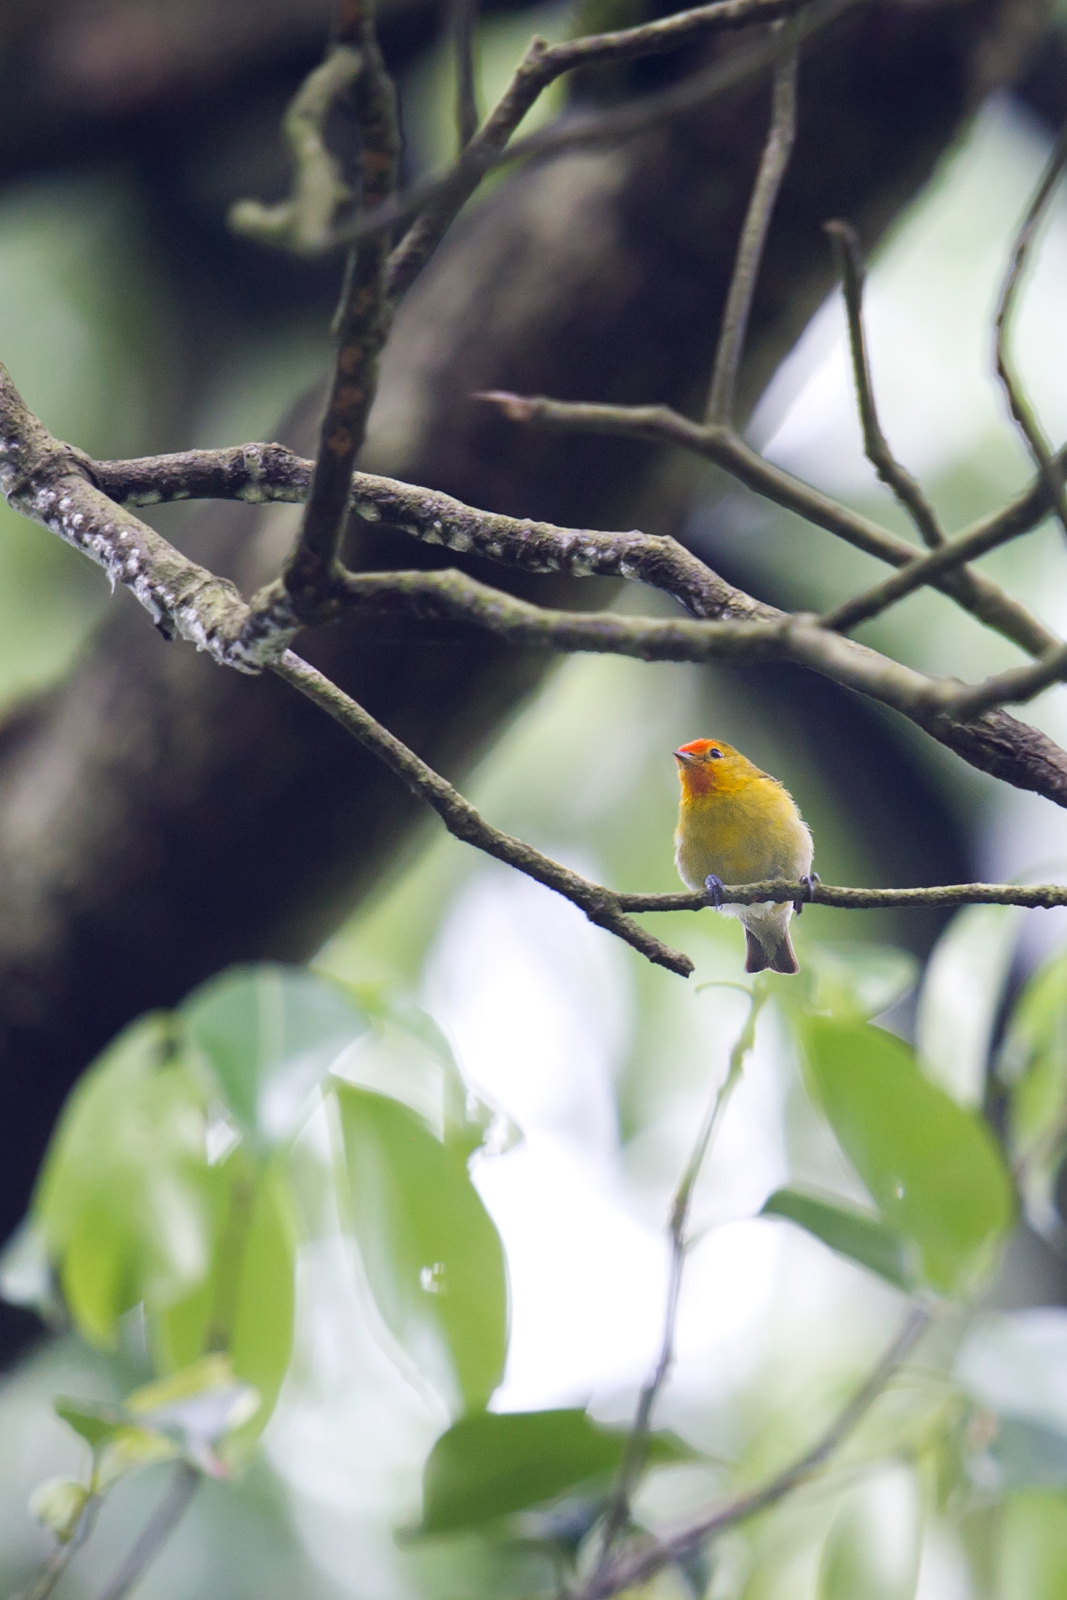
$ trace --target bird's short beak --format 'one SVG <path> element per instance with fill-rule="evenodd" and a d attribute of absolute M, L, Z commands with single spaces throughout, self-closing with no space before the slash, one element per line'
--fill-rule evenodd
<path fill-rule="evenodd" d="M 694 764 L 695 758 L 691 753 L 676 749 L 673 753 L 676 760 L 685 765 Z"/>

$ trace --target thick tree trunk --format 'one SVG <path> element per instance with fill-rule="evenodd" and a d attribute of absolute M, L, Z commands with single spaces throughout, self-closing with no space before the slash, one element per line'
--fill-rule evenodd
<path fill-rule="evenodd" d="M 197 981 L 238 959 L 307 957 L 389 864 L 417 817 L 417 806 L 388 773 L 284 685 L 230 674 L 152 632 L 143 613 L 125 598 L 66 684 L 12 718 L 0 742 L 0 1237 L 19 1220 L 57 1107 L 78 1070 L 123 1023 L 145 1008 L 175 1002 Z M 765 81 L 613 151 L 576 153 L 511 179 L 454 234 L 405 303 L 389 348 L 364 464 L 491 508 L 589 526 L 673 527 L 693 477 L 690 466 L 624 442 L 523 433 L 468 397 L 489 386 L 570 398 L 691 404 L 704 388 L 736 241 L 769 111 Z M 798 139 L 760 281 L 745 379 L 747 402 L 758 394 L 831 284 L 823 221 L 845 215 L 871 244 L 923 182 L 983 95 L 1015 75 L 1044 20 L 1031 0 L 950 0 L 950 4 L 870 4 L 847 15 L 804 49 Z M 439 769 L 459 774 L 537 679 L 545 662 L 486 639 L 393 620 L 344 622 L 305 639 L 305 652 Z M 295 509 L 222 506 L 200 512 L 188 541 L 207 564 L 230 571 L 247 591 L 276 571 L 294 526 Z M 429 565 L 435 553 L 394 530 L 355 526 L 348 559 L 367 567 Z M 604 589 L 527 579 L 522 592 L 588 606 Z M 287 430 L 290 441 L 310 452 L 314 418 L 306 408 Z"/>

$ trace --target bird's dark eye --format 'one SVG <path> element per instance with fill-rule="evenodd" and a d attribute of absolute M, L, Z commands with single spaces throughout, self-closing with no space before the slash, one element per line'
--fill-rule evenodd
<path fill-rule="evenodd" d="M 720 749 L 712 747 L 707 753 L 708 759 L 718 759 L 722 757 L 722 752 Z"/>

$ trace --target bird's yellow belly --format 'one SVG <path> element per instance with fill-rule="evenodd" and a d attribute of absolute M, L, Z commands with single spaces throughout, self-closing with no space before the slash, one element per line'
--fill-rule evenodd
<path fill-rule="evenodd" d="M 676 835 L 676 861 L 681 878 L 693 888 L 702 888 L 708 876 L 715 875 L 726 885 L 780 878 L 796 881 L 810 870 L 812 855 L 811 837 L 789 796 L 776 787 L 769 792 L 760 785 L 742 794 L 726 795 L 712 794 L 690 805 Z"/>

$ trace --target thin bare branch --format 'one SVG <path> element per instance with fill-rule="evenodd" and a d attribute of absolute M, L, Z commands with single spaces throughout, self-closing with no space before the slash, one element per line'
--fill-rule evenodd
<path fill-rule="evenodd" d="M 776 64 L 773 82 L 771 121 L 742 229 L 734 267 L 724 307 L 705 416 L 707 426 L 733 426 L 735 395 L 755 287 L 778 192 L 795 142 L 796 122 L 796 91 L 798 56 L 793 27 L 789 28 L 787 53 Z"/>
<path fill-rule="evenodd" d="M 629 1522 L 631 1498 L 646 1462 L 649 1436 L 656 1403 L 674 1360 L 675 1332 L 685 1259 L 690 1243 L 688 1227 L 693 1192 L 727 1104 L 742 1075 L 744 1063 L 754 1044 L 756 1020 L 768 991 L 758 989 L 750 992 L 748 1015 L 730 1054 L 726 1076 L 715 1092 L 671 1203 L 668 1226 L 670 1253 L 669 1278 L 660 1348 L 654 1367 L 641 1390 L 622 1461 L 601 1532 L 600 1554 L 589 1581 L 592 1585 L 607 1572 L 616 1541 Z"/>
<path fill-rule="evenodd" d="M 924 1306 L 913 1307 L 899 1332 L 859 1389 L 812 1448 L 762 1486 L 740 1496 L 665 1540 L 620 1558 L 578 1590 L 573 1600 L 604 1600 L 644 1583 L 667 1567 L 685 1561 L 717 1536 L 775 1505 L 813 1477 L 838 1450 L 875 1404 L 927 1329 L 932 1316 Z"/>
<path fill-rule="evenodd" d="M 363 69 L 362 51 L 344 43 L 335 46 L 302 84 L 283 117 L 282 130 L 295 167 L 291 193 L 283 202 L 268 206 L 250 198 L 236 201 L 227 218 L 231 229 L 262 244 L 312 257 L 332 248 L 339 222 L 355 198 L 344 178 L 340 161 L 329 149 L 325 140 L 325 125 L 330 112 L 356 81 Z"/>
<path fill-rule="evenodd" d="M 298 539 L 285 569 L 284 580 L 296 616 L 313 621 L 328 597 L 348 509 L 351 480 L 377 384 L 379 355 L 391 321 L 387 293 L 388 244 L 384 234 L 360 241 L 350 253 L 335 328 L 337 355 L 312 478 Z M 360 203 L 371 206 L 385 202 L 394 191 L 400 145 L 394 89 L 377 44 L 371 0 L 341 0 L 339 23 L 340 43 L 358 50 L 363 67 L 355 82 L 352 97 L 360 147 Z"/>
<path fill-rule="evenodd" d="M 890 888 L 876 889 L 775 881 L 722 888 L 721 897 L 724 904 L 785 903 L 820 904 L 841 909 L 928 908 L 979 904 L 1012 905 L 1026 908 L 1049 909 L 1067 905 L 1067 886 L 1053 884 L 1029 885 L 976 883 L 913 888 Z M 684 891 L 662 894 L 618 894 L 619 907 L 627 913 L 699 911 L 707 907 L 707 898 L 701 893 Z"/>
<path fill-rule="evenodd" d="M 711 4 L 617 33 L 592 35 L 550 47 L 535 37 L 501 101 L 452 168 L 423 180 L 406 194 L 372 212 L 364 210 L 339 232 L 341 238 L 359 238 L 406 222 L 412 225 L 394 252 L 390 269 L 390 293 L 397 298 L 405 292 L 457 214 L 489 172 L 507 163 L 550 156 L 583 146 L 620 142 L 638 135 L 753 78 L 779 59 L 789 42 L 770 34 L 668 87 L 621 106 L 584 113 L 569 112 L 523 139 L 510 142 L 513 133 L 543 90 L 562 75 L 583 66 L 616 64 L 678 48 L 708 34 L 794 14 L 803 0 L 720 0 Z M 856 0 L 816 0 L 798 15 L 792 37 L 798 42 L 830 22 Z"/>
<path fill-rule="evenodd" d="M 477 0 L 448 0 L 447 9 L 448 29 L 452 42 L 456 79 L 455 111 L 458 153 L 462 153 L 476 133 L 480 120 L 478 107 L 475 41 L 478 7 Z"/>
<path fill-rule="evenodd" d="M 993 675 L 973 686 L 962 686 L 944 698 L 943 703 L 950 714 L 968 717 L 982 714 L 994 707 L 1028 702 L 1048 687 L 1067 678 L 1067 645 L 1061 645 L 1034 662 Z"/>
<path fill-rule="evenodd" d="M 1039 185 L 1015 240 L 1010 265 L 1004 281 L 995 316 L 995 361 L 997 374 L 1005 391 L 1011 413 L 1027 444 L 1047 493 L 1048 499 L 1063 529 L 1067 534 L 1067 499 L 1064 492 L 1064 480 L 1037 419 L 1023 392 L 1008 355 L 1008 332 L 1022 278 L 1036 234 L 1067 162 L 1067 129 L 1066 125 L 1054 147 Z"/>
<path fill-rule="evenodd" d="M 88 1496 L 77 1523 L 69 1538 L 56 1543 L 55 1547 L 40 1569 L 36 1578 L 29 1588 L 16 1595 L 11 1595 L 10 1600 L 48 1600 L 75 1556 L 86 1543 L 94 1530 L 105 1496 L 95 1491 Z"/>
<path fill-rule="evenodd" d="M 497 405 L 515 422 L 562 430 L 611 434 L 679 445 L 712 461 L 755 492 L 868 553 L 901 569 L 915 562 L 915 547 L 760 456 L 730 428 L 703 426 L 665 406 L 618 406 L 523 397 L 497 390 L 478 397 Z M 951 564 L 943 570 L 935 570 L 929 581 L 988 626 L 1036 656 L 1056 647 L 1061 641 L 982 572 L 957 571 Z"/>
<path fill-rule="evenodd" d="M 166 1493 L 118 1570 L 97 1596 L 95 1600 L 124 1600 L 161 1551 L 189 1507 L 201 1479 L 201 1473 L 187 1462 L 177 1464 Z"/>
<path fill-rule="evenodd" d="M 833 220 L 824 225 L 831 240 L 845 302 L 853 371 L 866 454 L 881 481 L 885 483 L 911 517 L 925 544 L 932 549 L 944 544 L 944 536 L 935 513 L 917 482 L 895 458 L 886 439 L 878 417 L 869 362 L 863 312 L 865 268 L 856 231 L 845 221 Z"/>
<path fill-rule="evenodd" d="M 615 934 L 653 962 L 681 976 L 689 976 L 694 966 L 687 956 L 668 947 L 619 911 L 615 892 L 592 883 L 526 844 L 487 823 L 459 792 L 328 679 L 289 650 L 272 666 L 272 670 L 307 696 L 382 760 L 411 791 L 426 801 L 441 818 L 449 832 L 491 856 L 513 866 L 572 901 L 595 924 Z"/>

